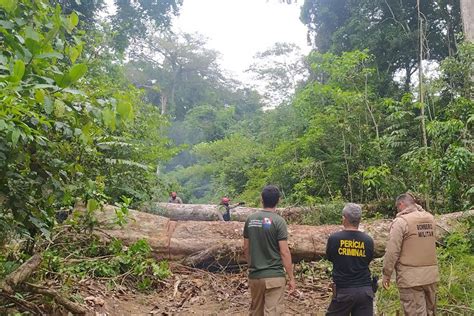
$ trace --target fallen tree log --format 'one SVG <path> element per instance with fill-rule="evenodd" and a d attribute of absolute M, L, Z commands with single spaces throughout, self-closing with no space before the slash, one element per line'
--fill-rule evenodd
<path fill-rule="evenodd" d="M 131 244 L 143 238 L 148 241 L 156 258 L 170 260 L 181 260 L 185 264 L 193 266 L 224 266 L 229 264 L 244 263 L 245 259 L 242 254 L 242 238 L 243 222 L 179 221 L 173 221 L 168 218 L 138 211 L 130 210 L 130 218 L 123 228 L 115 224 L 115 208 L 107 205 L 99 216 L 99 222 L 102 228 L 96 233 L 106 239 L 110 237 L 120 239 L 126 244 Z M 288 225 L 289 237 L 288 241 L 294 262 L 316 260 L 324 256 L 327 239 L 330 234 L 343 229 L 338 225 L 311 226 L 301 225 Z M 383 256 L 391 220 L 376 220 L 362 225 L 361 229 L 371 235 L 375 243 L 375 257 Z M 437 217 L 437 235 L 440 239 L 449 229 L 456 220 L 463 216 L 474 215 L 474 210 L 466 212 L 461 212 L 444 215 Z"/>
<path fill-rule="evenodd" d="M 155 203 L 151 202 L 145 204 L 140 207 L 140 210 L 146 212 L 166 217 L 172 220 L 181 221 L 219 221 L 219 218 L 217 214 L 219 211 L 219 206 L 210 204 L 184 204 L 162 203 Z M 294 221 L 299 219 L 307 212 L 311 211 L 314 208 L 308 207 L 286 207 L 284 208 L 277 208 L 277 213 L 287 220 L 291 220 Z M 231 210 L 231 217 L 232 221 L 244 222 L 249 215 L 258 211 L 262 208 L 253 208 L 249 207 L 239 206 Z"/>

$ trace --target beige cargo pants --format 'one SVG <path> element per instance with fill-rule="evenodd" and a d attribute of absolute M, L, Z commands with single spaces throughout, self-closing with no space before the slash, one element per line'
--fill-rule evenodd
<path fill-rule="evenodd" d="M 436 314 L 436 290 L 437 284 L 434 283 L 426 285 L 409 288 L 399 288 L 400 298 L 404 313 L 405 316 L 431 316 Z"/>
<path fill-rule="evenodd" d="M 249 279 L 249 286 L 251 294 L 251 300 L 250 315 L 255 316 L 282 315 L 284 311 L 283 299 L 285 291 L 286 279 L 283 277 L 276 277 L 274 278 Z"/>

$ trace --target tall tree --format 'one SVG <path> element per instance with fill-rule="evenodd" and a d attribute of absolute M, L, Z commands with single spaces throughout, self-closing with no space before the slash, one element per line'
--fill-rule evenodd
<path fill-rule="evenodd" d="M 305 64 L 303 55 L 300 49 L 296 44 L 290 43 L 285 43 L 277 42 L 270 48 L 255 55 L 253 64 L 247 70 L 257 82 L 257 89 L 260 89 L 266 102 L 267 106 L 276 106 L 289 101 L 294 94 L 298 85 L 309 75 Z"/>
<path fill-rule="evenodd" d="M 111 28 L 114 34 L 113 46 L 119 53 L 123 53 L 130 45 L 133 45 L 149 36 L 151 31 L 157 29 L 164 30 L 168 29 L 171 24 L 172 17 L 179 14 L 179 9 L 183 2 L 182 0 L 115 0 L 111 3 L 107 3 L 103 0 L 49 0 L 53 3 L 59 4 L 64 12 L 68 14 L 74 11 L 79 12 L 85 28 L 91 28 L 100 20 L 99 13 L 108 5 L 114 6 L 114 12 L 109 17 L 111 22 Z"/>
<path fill-rule="evenodd" d="M 205 38 L 196 34 L 183 34 L 161 33 L 149 38 L 143 45 L 143 49 L 135 51 L 131 56 L 132 60 L 128 67 L 132 80 L 138 84 L 150 87 L 154 84 L 160 97 L 159 105 L 161 105 L 163 114 L 169 114 L 181 120 L 192 107 L 205 103 L 210 104 L 220 103 L 218 90 L 227 84 L 217 61 L 218 53 L 214 50 L 207 48 Z"/>
<path fill-rule="evenodd" d="M 379 83 L 378 92 L 383 95 L 389 95 L 392 90 L 388 88 L 393 86 L 393 77 L 398 71 L 403 71 L 405 75 L 404 90 L 409 91 L 413 75 L 418 67 L 418 25 L 416 0 L 305 0 L 302 10 L 301 19 L 309 28 L 309 36 L 319 51 L 339 53 L 356 49 L 368 49 L 374 55 L 378 71 Z M 425 45 L 426 55 L 422 58 L 439 61 L 454 54 L 456 50 L 456 44 L 455 35 L 461 31 L 459 0 L 435 0 L 433 1 L 422 1 L 420 9 L 425 22 Z"/>
<path fill-rule="evenodd" d="M 464 32 L 465 38 L 467 41 L 474 42 L 474 2 L 471 0 L 460 0 L 461 7 L 462 21 L 463 19 Z"/>

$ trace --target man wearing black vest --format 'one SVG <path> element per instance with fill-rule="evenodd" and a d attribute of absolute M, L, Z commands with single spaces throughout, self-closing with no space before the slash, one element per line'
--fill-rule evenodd
<path fill-rule="evenodd" d="M 361 219 L 361 207 L 353 203 L 347 203 L 342 211 L 343 217 L 342 217 L 344 229 L 329 236 L 326 251 L 327 259 L 333 263 L 333 281 L 335 285 L 335 291 L 326 315 L 339 315 L 366 316 L 373 315 L 373 303 L 374 293 L 372 287 L 371 274 L 369 268 L 369 263 L 373 260 L 374 246 L 373 239 L 365 233 L 358 230 Z"/>

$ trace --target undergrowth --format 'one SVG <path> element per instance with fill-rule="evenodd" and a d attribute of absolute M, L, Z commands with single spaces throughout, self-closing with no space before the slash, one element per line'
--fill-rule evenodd
<path fill-rule="evenodd" d="M 62 284 L 71 285 L 76 282 L 84 279 L 91 278 L 106 281 L 111 288 L 122 285 L 144 291 L 156 288 L 161 284 L 161 280 L 168 278 L 172 274 L 166 261 L 157 262 L 151 255 L 151 248 L 146 240 L 139 240 L 127 247 L 121 241 L 116 239 L 109 243 L 103 243 L 96 237 L 92 237 L 87 241 L 88 245 L 78 245 L 74 242 L 53 247 L 44 252 L 43 256 L 44 260 L 40 274 L 44 278 L 57 280 Z"/>
<path fill-rule="evenodd" d="M 73 300 L 82 303 L 81 297 L 77 295 L 78 285 L 88 279 L 102 281 L 111 289 L 124 287 L 141 291 L 150 291 L 158 288 L 164 284 L 163 280 L 171 276 L 171 271 L 167 261 L 158 261 L 153 257 L 151 248 L 148 241 L 142 239 L 126 246 L 122 241 L 107 235 L 97 227 L 98 222 L 97 217 L 102 216 L 100 201 L 89 199 L 83 211 L 74 211 L 64 224 L 56 226 L 51 232 L 49 239 L 39 235 L 36 240 L 35 252 L 41 253 L 43 259 L 41 265 L 29 279 L 36 284 L 55 288 L 60 291 L 62 296 L 69 297 Z M 30 257 L 23 250 L 25 241 L 18 240 L 2 247 L 0 254 L 0 280 L 15 270 Z M 123 227 L 128 220 L 129 215 L 128 206 L 131 200 L 122 197 L 123 202 L 116 205 L 115 214 L 110 220 L 110 225 L 117 225 Z M 0 312 L 7 310 L 11 304 L 0 299 Z M 40 298 L 29 298 L 39 304 L 46 302 Z M 48 312 L 56 311 L 55 306 L 45 307 Z M 14 295 L 24 295 L 17 291 Z M 100 238 L 93 230 L 100 233 Z"/>
<path fill-rule="evenodd" d="M 336 200 L 330 202 L 326 204 L 321 204 L 316 206 L 311 209 L 311 211 L 307 212 L 302 216 L 301 223 L 297 224 L 309 225 L 318 226 L 316 225 L 333 224 L 341 224 L 342 210 L 344 206 L 344 202 L 341 200 Z"/>

